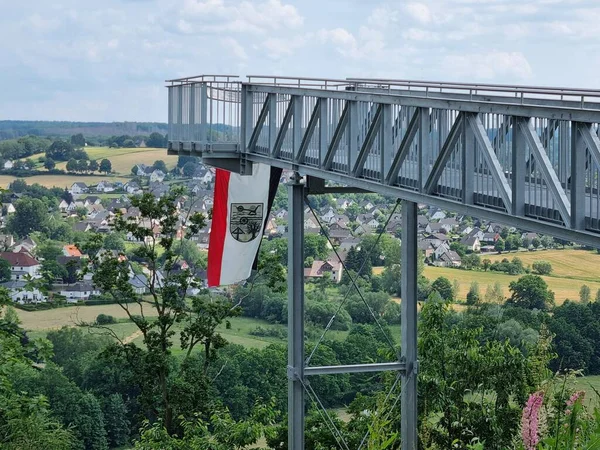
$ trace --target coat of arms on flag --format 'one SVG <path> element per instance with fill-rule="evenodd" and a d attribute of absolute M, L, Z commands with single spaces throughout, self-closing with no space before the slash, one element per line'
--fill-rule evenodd
<path fill-rule="evenodd" d="M 264 217 L 263 213 L 264 207 L 264 203 L 231 203 L 229 230 L 234 239 L 240 242 L 249 242 L 253 240 L 258 236 L 262 229 L 263 221 Z"/>

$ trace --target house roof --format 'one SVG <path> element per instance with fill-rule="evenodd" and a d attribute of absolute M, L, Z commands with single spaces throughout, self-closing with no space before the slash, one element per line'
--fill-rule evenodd
<path fill-rule="evenodd" d="M 65 286 L 60 288 L 60 291 L 75 292 L 80 292 L 91 291 L 95 290 L 95 288 L 91 282 L 80 281 L 70 285 Z"/>
<path fill-rule="evenodd" d="M 83 255 L 82 254 L 78 248 L 74 245 L 65 245 L 63 248 L 67 256 L 77 257 L 81 257 Z"/>
<path fill-rule="evenodd" d="M 22 252 L 16 252 L 18 253 L 10 252 L 0 252 L 0 258 L 6 260 L 11 266 L 26 267 L 30 267 L 39 265 L 39 262 L 28 253 Z"/>
<path fill-rule="evenodd" d="M 73 183 L 72 187 L 75 186 L 77 186 L 81 188 L 87 188 L 87 187 L 86 183 L 82 182 L 77 182 Z"/>

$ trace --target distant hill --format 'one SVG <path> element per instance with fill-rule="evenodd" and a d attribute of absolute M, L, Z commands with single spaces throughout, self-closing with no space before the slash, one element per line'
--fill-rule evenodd
<path fill-rule="evenodd" d="M 158 132 L 162 134 L 167 134 L 167 123 L 143 122 L 114 122 L 110 123 L 96 122 L 40 121 L 9 121 L 0 121 L 0 140 L 12 139 L 28 135 L 62 137 L 66 137 L 80 133 L 87 137 L 100 137 L 124 135 L 148 135 L 154 132 Z"/>

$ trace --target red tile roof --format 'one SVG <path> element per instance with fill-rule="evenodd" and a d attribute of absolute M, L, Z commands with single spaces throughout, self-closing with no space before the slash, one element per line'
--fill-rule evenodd
<path fill-rule="evenodd" d="M 16 253 L 12 252 L 0 252 L 0 258 L 8 261 L 11 266 L 25 267 L 29 267 L 39 265 L 40 263 L 28 253 L 20 252 Z"/>

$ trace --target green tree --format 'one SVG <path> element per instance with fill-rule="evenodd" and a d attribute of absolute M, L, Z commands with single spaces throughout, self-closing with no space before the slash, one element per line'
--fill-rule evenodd
<path fill-rule="evenodd" d="M 590 301 L 591 291 L 589 287 L 589 286 L 585 285 L 585 284 L 581 286 L 579 293 L 580 301 L 585 304 L 589 302 Z"/>
<path fill-rule="evenodd" d="M 89 167 L 88 165 L 88 161 L 84 159 L 81 159 L 77 161 L 77 171 L 80 172 L 84 172 L 88 171 Z"/>
<path fill-rule="evenodd" d="M 503 290 L 499 282 L 495 282 L 493 286 L 488 284 L 484 298 L 485 298 L 486 302 L 498 304 L 502 303 L 504 301 L 504 297 Z"/>
<path fill-rule="evenodd" d="M 99 171 L 107 174 L 111 172 L 112 170 L 112 166 L 111 162 L 107 159 L 102 159 L 99 166 Z"/>
<path fill-rule="evenodd" d="M 194 175 L 195 171 L 198 166 L 196 163 L 190 161 L 186 163 L 185 164 L 182 169 L 182 172 L 185 177 L 191 177 Z"/>
<path fill-rule="evenodd" d="M 595 303 L 596 302 L 600 304 L 600 289 L 598 289 L 596 293 L 595 299 Z"/>
<path fill-rule="evenodd" d="M 127 408 L 121 395 L 117 394 L 113 394 L 104 399 L 103 405 L 103 414 L 105 419 L 108 442 L 111 448 L 123 446 L 129 443 L 129 421 L 127 418 Z"/>
<path fill-rule="evenodd" d="M 494 248 L 499 254 L 502 253 L 505 249 L 505 241 L 501 238 L 499 238 L 496 242 L 494 246 Z"/>
<path fill-rule="evenodd" d="M 534 272 L 540 275 L 549 275 L 552 271 L 552 266 L 549 262 L 545 261 L 534 261 L 532 265 L 532 268 Z"/>
<path fill-rule="evenodd" d="M 99 166 L 96 160 L 90 160 L 89 162 L 88 169 L 89 171 L 94 172 L 98 171 L 99 170 Z"/>
<path fill-rule="evenodd" d="M 314 234 L 306 234 L 304 241 L 304 258 L 311 257 L 316 260 L 323 260 L 328 257 L 329 250 L 327 247 L 328 242 L 326 237 L 320 235 Z"/>
<path fill-rule="evenodd" d="M 486 258 L 482 260 L 482 266 L 484 270 L 485 271 L 487 272 L 492 263 L 490 259 Z"/>
<path fill-rule="evenodd" d="M 69 159 L 66 165 L 66 170 L 69 172 L 76 172 L 78 169 L 78 161 L 72 158 L 70 159 Z"/>
<path fill-rule="evenodd" d="M 480 296 L 479 285 L 477 281 L 473 281 L 467 294 L 466 299 L 466 303 L 469 305 L 475 305 L 479 304 L 480 300 Z"/>
<path fill-rule="evenodd" d="M 431 290 L 436 292 L 440 295 L 442 299 L 452 302 L 454 301 L 454 297 L 453 286 L 451 282 L 445 277 L 442 276 L 435 279 L 431 286 Z"/>
<path fill-rule="evenodd" d="M 77 148 L 81 148 L 85 146 L 85 139 L 83 135 L 84 134 L 79 133 L 71 136 L 70 141 L 73 146 Z"/>
<path fill-rule="evenodd" d="M 103 247 L 108 250 L 115 250 L 121 252 L 125 252 L 125 243 L 121 235 L 117 233 L 109 233 L 104 238 Z"/>
<path fill-rule="evenodd" d="M 9 231 L 20 237 L 26 237 L 31 233 L 37 231 L 43 231 L 47 227 L 50 215 L 49 215 L 47 206 L 41 200 L 34 198 L 29 198 L 25 197 L 18 200 L 15 204 L 15 213 L 10 216 L 7 227 Z"/>
<path fill-rule="evenodd" d="M 208 414 L 209 401 L 208 388 L 210 381 L 208 372 L 217 356 L 216 351 L 227 343 L 216 328 L 239 310 L 229 300 L 203 295 L 188 297 L 189 288 L 200 287 L 189 270 L 177 270 L 177 264 L 181 259 L 181 254 L 176 251 L 175 243 L 179 240 L 186 240 L 205 226 L 205 217 L 200 213 L 189 214 L 187 234 L 178 238 L 180 214 L 175 200 L 183 194 L 182 189 L 176 189 L 159 199 L 148 193 L 130 199 L 131 205 L 140 210 L 141 222 L 152 221 L 160 225 L 162 230 L 160 237 L 156 237 L 153 232 L 137 222 L 127 221 L 118 214 L 113 225 L 117 233 L 130 233 L 144 242 L 136 248 L 135 258 L 149 270 L 148 283 L 150 299 L 137 294 L 129 282 L 129 263 L 117 257 L 100 253 L 101 259 L 97 256 L 102 247 L 102 237 L 94 237 L 86 244 L 86 253 L 91 256 L 95 270 L 93 280 L 100 289 L 121 307 L 141 333 L 144 347 L 134 351 L 138 356 L 135 361 L 134 369 L 138 377 L 142 405 L 160 417 L 169 433 L 175 431 L 175 417 L 179 414 L 190 415 L 195 412 Z M 180 345 L 183 357 L 179 363 L 172 357 L 173 337 L 175 323 L 180 327 Z M 130 303 L 141 305 L 150 303 L 157 318 L 145 317 L 146 307 L 134 313 Z M 202 346 L 202 363 L 192 363 L 193 352 L 196 346 Z M 131 350 L 128 344 L 121 344 L 121 350 L 127 352 Z M 157 250 L 159 246 L 164 250 L 160 263 Z M 159 270 L 163 277 L 158 279 Z"/>
<path fill-rule="evenodd" d="M 540 247 L 541 243 L 540 239 L 537 236 L 532 239 L 531 244 L 534 249 L 536 249 Z"/>
<path fill-rule="evenodd" d="M 51 170 L 55 168 L 55 162 L 52 158 L 48 157 L 47 156 L 44 162 L 44 166 L 47 170 Z"/>
<path fill-rule="evenodd" d="M 168 173 L 168 169 L 164 161 L 162 160 L 158 160 L 153 163 L 153 168 L 157 170 L 161 170 L 164 174 Z"/>
<path fill-rule="evenodd" d="M 161 134 L 157 132 L 152 132 L 146 141 L 146 145 L 149 147 L 154 148 L 166 148 L 167 144 L 167 139 Z"/>
<path fill-rule="evenodd" d="M 0 282 L 5 282 L 10 280 L 11 278 L 11 267 L 7 260 L 1 259 L 0 260 Z"/>
<path fill-rule="evenodd" d="M 526 275 L 510 283 L 508 288 L 511 292 L 511 297 L 507 300 L 507 304 L 529 309 L 547 310 L 554 302 L 554 293 L 548 289 L 547 283 L 538 275 Z"/>
<path fill-rule="evenodd" d="M 68 161 L 72 157 L 73 151 L 73 146 L 68 142 L 61 140 L 55 140 L 51 145 L 46 151 L 46 157 L 52 158 L 55 161 Z"/>

